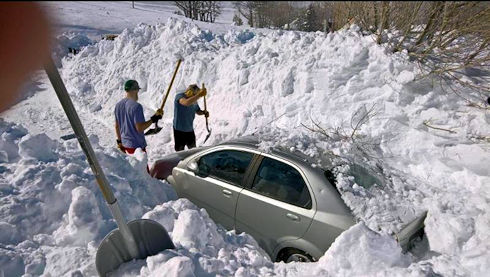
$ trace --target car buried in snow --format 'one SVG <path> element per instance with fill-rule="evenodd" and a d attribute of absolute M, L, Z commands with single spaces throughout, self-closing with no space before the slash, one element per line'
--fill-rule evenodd
<path fill-rule="evenodd" d="M 160 179 L 166 179 L 175 189 L 179 197 L 186 198 L 198 206 L 205 209 L 213 220 L 227 229 L 250 234 L 269 255 L 272 260 L 285 262 L 298 261 L 304 262 L 317 261 L 325 252 L 339 235 L 357 222 L 356 218 L 343 200 L 335 184 L 335 177 L 331 171 L 312 166 L 306 155 L 274 149 L 265 153 L 258 148 L 258 140 L 253 137 L 244 137 L 214 146 L 200 147 L 171 154 L 155 162 L 150 171 L 151 176 Z M 413 240 L 424 235 L 423 224 L 426 212 L 406 225 L 394 236 L 404 251 L 409 249 Z"/>

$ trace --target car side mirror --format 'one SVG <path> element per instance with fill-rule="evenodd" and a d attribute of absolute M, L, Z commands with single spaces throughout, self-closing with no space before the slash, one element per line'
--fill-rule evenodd
<path fill-rule="evenodd" d="M 196 161 L 191 161 L 187 166 L 188 170 L 192 172 L 196 175 L 200 177 L 204 178 L 208 176 L 210 170 L 208 166 L 204 164 L 198 165 Z"/>
<path fill-rule="evenodd" d="M 197 173 L 199 170 L 197 163 L 194 161 L 190 162 L 187 166 L 188 170 L 190 170 L 192 172 Z"/>

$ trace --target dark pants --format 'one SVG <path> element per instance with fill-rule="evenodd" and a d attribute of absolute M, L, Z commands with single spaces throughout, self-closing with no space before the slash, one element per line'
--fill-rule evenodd
<path fill-rule="evenodd" d="M 189 132 L 185 132 L 179 131 L 174 128 L 175 151 L 183 151 L 186 145 L 189 149 L 196 147 L 196 140 L 194 131 Z"/>

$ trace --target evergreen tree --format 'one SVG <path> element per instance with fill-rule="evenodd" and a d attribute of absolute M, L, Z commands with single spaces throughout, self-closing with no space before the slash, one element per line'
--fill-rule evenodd
<path fill-rule="evenodd" d="M 301 28 L 302 31 L 316 31 L 318 30 L 316 22 L 316 16 L 317 18 L 313 4 L 310 4 L 306 10 L 304 14 L 304 17 L 302 21 Z"/>
<path fill-rule="evenodd" d="M 233 18 L 233 22 L 234 22 L 236 26 L 240 26 L 243 25 L 243 21 L 240 16 L 241 15 L 239 15 L 235 13 L 235 14 Z"/>

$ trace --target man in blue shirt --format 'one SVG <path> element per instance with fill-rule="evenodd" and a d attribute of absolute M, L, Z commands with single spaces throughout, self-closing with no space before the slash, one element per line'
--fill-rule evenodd
<path fill-rule="evenodd" d="M 115 107 L 115 129 L 116 131 L 118 148 L 122 151 L 129 154 L 133 154 L 137 147 L 146 152 L 146 141 L 144 135 L 144 130 L 151 126 L 151 124 L 161 119 L 163 115 L 163 111 L 159 108 L 150 120 L 146 121 L 144 117 L 142 105 L 137 102 L 138 98 L 138 93 L 140 89 L 139 84 L 134 80 L 129 80 L 124 83 L 124 88 L 126 92 L 126 97 L 117 103 Z"/>
<path fill-rule="evenodd" d="M 195 84 L 193 84 L 188 87 L 186 91 L 176 94 L 174 105 L 174 115 L 173 126 L 174 132 L 175 150 L 178 151 L 184 150 L 186 145 L 189 149 L 196 147 L 196 140 L 193 126 L 193 122 L 196 113 L 198 115 L 203 115 L 208 118 L 210 114 L 206 111 L 202 111 L 196 101 L 201 97 L 205 96 L 207 92 L 205 88 L 201 89 Z"/>

